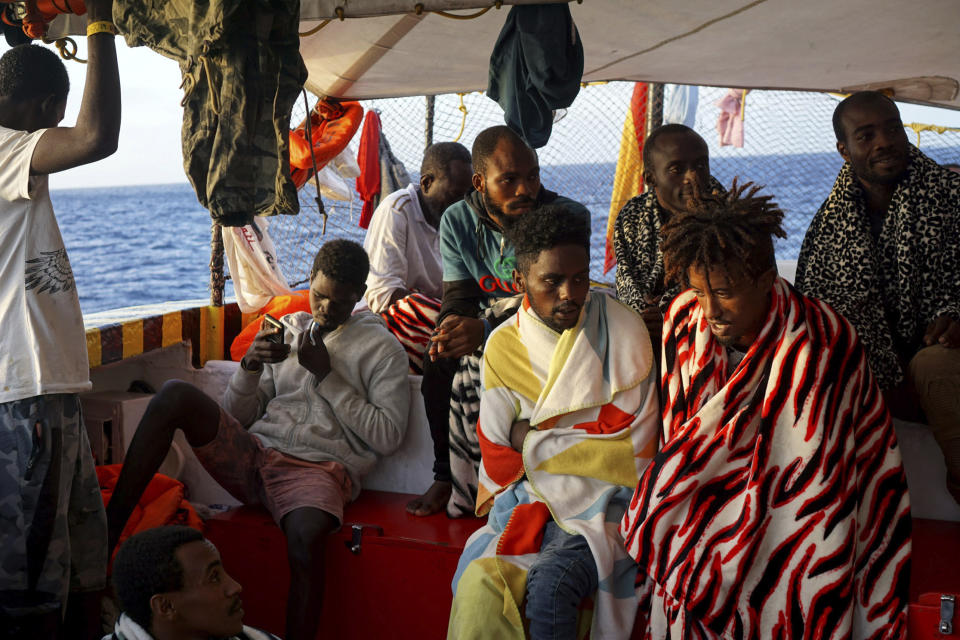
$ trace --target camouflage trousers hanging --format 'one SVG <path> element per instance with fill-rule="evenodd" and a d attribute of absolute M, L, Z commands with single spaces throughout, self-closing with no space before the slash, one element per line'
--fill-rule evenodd
<path fill-rule="evenodd" d="M 69 591 L 89 591 L 103 588 L 106 580 L 107 552 L 106 518 L 86 431 L 83 424 L 78 396 L 73 393 L 38 396 L 0 404 L 0 620 L 56 611 L 63 607 Z"/>
<path fill-rule="evenodd" d="M 145 45 L 180 62 L 184 87 L 182 145 L 185 170 L 201 204 L 208 208 L 214 221 L 229 227 L 250 224 L 254 215 L 297 214 L 299 207 L 296 188 L 290 177 L 288 143 L 291 110 L 307 76 L 299 51 L 299 0 L 213 0 L 202 4 L 184 0 L 116 0 L 114 17 L 129 46 Z"/>

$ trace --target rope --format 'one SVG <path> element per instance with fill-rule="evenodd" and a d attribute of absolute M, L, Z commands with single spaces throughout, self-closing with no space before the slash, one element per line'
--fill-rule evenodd
<path fill-rule="evenodd" d="M 960 128 L 947 127 L 943 126 L 918 123 L 909 123 L 904 125 L 905 128 L 909 128 L 915 132 L 917 139 L 917 147 L 920 147 L 920 133 L 923 131 L 932 131 L 942 135 L 947 132 L 960 132 Z"/>
<path fill-rule="evenodd" d="M 224 263 L 224 248 L 222 232 L 222 228 L 220 224 L 213 222 L 211 230 L 211 254 L 210 267 L 211 305 L 217 307 L 223 307 L 223 301 L 225 284 Z"/>
<path fill-rule="evenodd" d="M 435 98 L 433 95 L 425 96 L 425 139 L 424 152 L 433 143 L 434 135 Z"/>
<path fill-rule="evenodd" d="M 64 37 L 53 41 L 43 40 L 44 44 L 53 44 L 57 49 L 61 57 L 65 60 L 74 60 L 82 64 L 86 64 L 88 60 L 77 57 L 77 53 L 78 49 L 77 44 L 71 37 Z M 72 51 L 70 50 L 72 46 Z"/>
<path fill-rule="evenodd" d="M 460 20 L 468 20 L 477 18 L 483 15 L 493 8 L 500 9 L 502 5 L 502 0 L 497 0 L 494 4 L 479 10 L 471 14 L 456 14 L 440 10 L 434 10 L 430 12 L 449 19 Z M 423 3 L 417 3 L 414 7 L 414 13 L 417 15 L 422 15 L 424 8 Z"/>
<path fill-rule="evenodd" d="M 318 169 L 316 161 L 312 135 L 312 111 L 309 107 L 306 89 L 302 89 L 304 105 L 306 111 L 305 128 L 306 137 L 310 151 L 313 172 L 313 176 L 316 192 L 316 201 L 319 214 L 323 216 L 322 230 L 321 235 L 325 237 L 328 215 L 322 201 L 318 173 Z"/>
<path fill-rule="evenodd" d="M 333 20 L 327 19 L 321 22 L 315 27 L 305 32 L 302 32 L 298 34 L 300 38 L 304 38 L 313 35 L 318 32 L 326 26 Z"/>
<path fill-rule="evenodd" d="M 479 18 L 491 9 L 501 9 L 504 0 L 496 0 L 493 4 L 470 14 L 456 14 L 441 10 L 426 10 L 423 3 L 418 2 L 413 9 L 415 15 L 422 15 L 424 12 L 431 13 L 450 19 L 459 20 L 469 20 Z M 345 12 L 343 6 L 336 6 L 335 11 L 338 18 L 342 21 L 345 19 Z M 582 5 L 583 0 L 564 0 L 568 3 L 575 2 Z M 315 30 L 301 35 L 301 37 L 315 33 L 320 27 Z"/>
<path fill-rule="evenodd" d="M 185 107 L 190 96 L 199 83 L 200 74 L 203 72 L 206 78 L 209 90 L 209 96 L 211 105 L 211 109 L 215 115 L 220 115 L 220 107 L 219 96 L 213 84 L 209 60 L 207 56 L 209 43 L 206 43 L 203 48 L 203 53 L 198 57 L 196 66 L 194 64 L 194 71 L 184 72 L 180 88 L 184 89 L 184 95 L 180 103 L 182 107 Z"/>
<path fill-rule="evenodd" d="M 464 99 L 465 93 L 458 93 L 459 99 L 459 104 L 458 109 L 462 114 L 462 119 L 460 128 L 458 133 L 454 139 L 453 137 L 453 142 L 458 142 L 462 136 L 464 132 L 468 111 L 464 103 Z"/>
<path fill-rule="evenodd" d="M 598 72 L 630 59 L 649 53 L 665 46 L 671 43 L 685 38 L 695 34 L 715 24 L 734 17 L 757 6 L 766 2 L 768 0 L 755 0 L 743 6 L 728 13 L 709 20 L 690 30 L 666 39 L 642 50 L 625 56 L 584 73 L 587 74 L 594 74 Z"/>

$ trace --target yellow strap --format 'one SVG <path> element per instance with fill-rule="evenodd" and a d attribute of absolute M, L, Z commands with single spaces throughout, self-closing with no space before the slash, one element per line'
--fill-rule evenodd
<path fill-rule="evenodd" d="M 458 109 L 462 114 L 462 120 L 461 124 L 460 129 L 456 136 L 452 141 L 458 143 L 464 132 L 468 112 L 467 108 L 464 103 L 464 99 L 465 93 L 458 93 L 460 103 L 459 104 Z"/>
<path fill-rule="evenodd" d="M 943 134 L 947 132 L 960 132 L 960 128 L 954 128 L 936 125 L 917 123 L 906 123 L 902 126 L 913 130 L 917 137 L 917 147 L 920 147 L 920 133 L 924 131 L 931 131 L 939 134 Z"/>
<path fill-rule="evenodd" d="M 63 59 L 68 60 L 72 60 L 86 65 L 87 60 L 77 57 L 77 44 L 71 37 L 64 37 L 53 41 L 43 39 L 44 44 L 54 44 Z"/>
<path fill-rule="evenodd" d="M 117 35 L 118 32 L 116 27 L 111 21 L 97 21 L 88 24 L 87 27 L 86 34 L 88 37 L 100 33 L 108 33 L 112 35 Z"/>
<path fill-rule="evenodd" d="M 329 24 L 332 20 L 328 19 L 322 21 L 319 25 L 305 32 L 299 33 L 299 37 L 303 38 L 308 37 L 318 32 L 323 28 Z"/>

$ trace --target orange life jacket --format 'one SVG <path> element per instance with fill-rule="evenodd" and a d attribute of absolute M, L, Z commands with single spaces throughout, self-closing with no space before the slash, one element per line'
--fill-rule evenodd
<path fill-rule="evenodd" d="M 309 179 L 314 168 L 314 161 L 318 170 L 343 151 L 356 133 L 363 119 L 363 109 L 359 102 L 351 101 L 337 103 L 326 99 L 321 99 L 310 112 L 311 135 L 313 152 L 311 156 L 311 145 L 306 138 L 306 120 L 290 133 L 289 145 L 291 172 L 292 178 L 298 189 Z"/>
<path fill-rule="evenodd" d="M 71 14 L 82 15 L 86 13 L 86 8 L 83 0 L 26 0 L 24 4 L 25 14 L 22 20 L 22 27 L 25 34 L 33 39 L 41 39 L 46 35 L 47 25 L 60 14 Z M 14 25 L 4 11 L 3 20 L 8 24 Z M 0 0 L 0 4 L 10 3 L 15 0 Z"/>
<path fill-rule="evenodd" d="M 301 311 L 310 312 L 309 297 L 309 290 L 300 290 L 287 295 L 275 296 L 262 308 L 258 312 L 258 317 L 243 328 L 233 341 L 230 347 L 231 360 L 237 361 L 241 360 L 249 348 L 262 325 L 264 315 L 269 314 L 278 319 L 285 315 Z"/>

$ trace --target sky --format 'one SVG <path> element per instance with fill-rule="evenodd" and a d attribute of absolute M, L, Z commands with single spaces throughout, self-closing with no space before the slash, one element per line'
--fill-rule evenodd
<path fill-rule="evenodd" d="M 178 64 L 144 47 L 128 48 L 121 38 L 116 38 L 122 93 L 122 119 L 119 149 L 114 155 L 100 162 L 50 176 L 51 189 L 148 184 L 182 183 L 187 181 L 183 172 L 180 138 L 182 92 L 179 88 L 181 80 Z M 950 110 L 901 104 L 901 114 L 904 122 L 921 122 L 960 128 L 960 112 Z M 68 126 L 75 121 L 81 100 L 86 66 L 74 61 L 65 61 L 72 85 L 64 125 Z M 84 37 L 78 40 L 79 57 L 86 58 Z M 0 54 L 8 48 L 4 41 L 0 46 Z"/>

